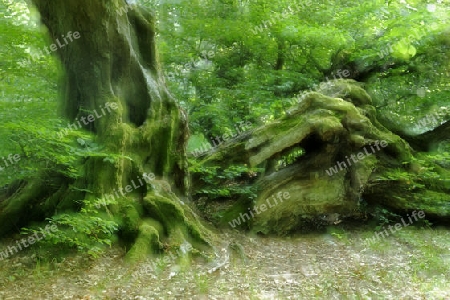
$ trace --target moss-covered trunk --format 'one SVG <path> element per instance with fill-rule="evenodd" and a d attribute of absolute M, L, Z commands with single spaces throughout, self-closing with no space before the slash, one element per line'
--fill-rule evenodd
<path fill-rule="evenodd" d="M 166 89 L 157 63 L 155 46 L 153 17 L 148 13 L 134 6 L 127 6 L 125 1 L 66 1 L 62 3 L 36 0 L 35 3 L 41 13 L 44 24 L 48 27 L 53 41 L 68 39 L 69 32 L 79 32 L 78 38 L 56 52 L 60 57 L 66 73 L 63 90 L 64 113 L 70 120 L 96 133 L 101 142 L 125 155 L 130 155 L 140 172 L 151 172 L 170 181 L 182 192 L 186 191 L 186 171 L 184 147 L 187 136 L 187 122 L 186 118 Z M 100 173 L 103 169 L 92 164 L 93 172 L 88 172 L 98 184 L 102 192 L 108 192 L 119 183 L 110 179 L 107 184 Z M 121 177 L 124 184 L 131 181 L 131 162 L 124 161 L 116 166 L 116 178 Z M 87 115 L 93 115 L 95 120 L 90 122 Z M 105 170 L 108 177 L 111 171 Z"/>
<path fill-rule="evenodd" d="M 450 187 L 448 180 L 450 176 L 445 163 L 427 153 L 419 153 L 399 136 L 391 132 L 378 122 L 371 98 L 357 82 L 350 80 L 337 80 L 325 84 L 316 92 L 307 93 L 282 118 L 253 130 L 228 143 L 223 144 L 200 163 L 206 166 L 240 164 L 263 168 L 257 179 L 258 195 L 255 201 L 238 201 L 223 215 L 224 225 L 233 227 L 240 224 L 259 232 L 267 233 L 272 232 L 283 234 L 306 226 L 338 223 L 347 218 L 365 218 L 366 206 L 381 206 L 405 213 L 411 210 L 423 210 L 429 218 L 450 218 Z M 440 129 L 429 141 L 436 142 L 447 137 Z M 198 190 L 203 188 L 197 181 Z"/>
<path fill-rule="evenodd" d="M 82 198 L 100 198 L 117 191 L 118 203 L 109 209 L 121 218 L 122 232 L 136 241 L 135 245 L 142 247 L 159 246 L 163 236 L 176 243 L 190 237 L 201 242 L 206 240 L 206 231 L 176 196 L 187 196 L 188 182 L 185 148 L 188 136 L 187 117 L 167 91 L 158 63 L 155 42 L 154 18 L 151 14 L 134 5 L 130 6 L 123 0 L 102 1 L 76 0 L 59 1 L 53 0 L 33 0 L 58 50 L 54 52 L 59 56 L 65 71 L 63 82 L 62 97 L 64 114 L 76 128 L 85 128 L 95 133 L 99 143 L 109 152 L 119 154 L 118 158 L 113 161 L 91 156 L 83 166 L 83 176 L 72 183 L 72 187 L 42 213 L 47 216 L 60 209 L 73 207 L 73 201 Z M 37 197 L 28 193 L 19 205 L 6 200 L 0 208 L 1 236 L 21 222 L 13 217 L 21 214 L 30 201 L 42 201 L 49 196 Z M 147 252 L 131 248 L 132 256 Z M 144 178 L 145 174 L 154 174 L 155 178 Z"/>

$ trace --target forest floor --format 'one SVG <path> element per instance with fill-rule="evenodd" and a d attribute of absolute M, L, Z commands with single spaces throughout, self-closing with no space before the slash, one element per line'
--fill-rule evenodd
<path fill-rule="evenodd" d="M 214 262 L 199 258 L 191 260 L 181 259 L 170 256 L 154 271 L 152 261 L 132 266 L 123 263 L 123 250 L 116 248 L 111 249 L 95 261 L 81 254 L 70 255 L 61 261 L 36 261 L 36 250 L 30 249 L 0 262 L 0 300 L 25 299 L 185 299 L 450 299 L 450 230 L 445 228 L 424 228 L 406 227 L 367 246 L 365 239 L 374 236 L 374 230 L 360 227 L 349 229 L 339 225 L 329 228 L 323 233 L 306 234 L 285 238 L 251 236 L 235 232 L 220 233 L 225 244 L 232 246 L 217 250 L 224 255 Z"/>

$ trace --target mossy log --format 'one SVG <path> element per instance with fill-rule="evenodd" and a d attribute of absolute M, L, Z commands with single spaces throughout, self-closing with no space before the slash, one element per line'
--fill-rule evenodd
<path fill-rule="evenodd" d="M 262 167 L 266 170 L 260 176 L 257 183 L 259 191 L 257 200 L 244 206 L 240 203 L 231 209 L 233 214 L 227 213 L 228 219 L 223 223 L 240 218 L 256 231 L 265 233 L 274 232 L 283 234 L 320 220 L 331 223 L 339 222 L 344 218 L 355 218 L 362 217 L 361 204 L 382 205 L 398 211 L 423 210 L 428 216 L 443 217 L 450 217 L 450 187 L 445 179 L 450 178 L 450 173 L 435 163 L 422 157 L 422 162 L 418 162 L 419 155 L 404 139 L 388 130 L 378 122 L 371 99 L 359 83 L 352 80 L 336 80 L 321 86 L 320 90 L 304 94 L 297 104 L 289 110 L 285 116 L 269 124 L 262 126 L 235 140 L 220 147 L 211 155 L 203 159 L 202 163 L 206 165 L 224 165 L 238 163 Z M 425 167 L 433 169 L 440 177 L 427 180 L 421 178 L 417 170 Z M 303 152 L 291 163 L 274 170 L 273 166 L 279 164 L 286 157 L 299 149 Z M 403 180 L 386 175 L 394 170 L 408 174 L 409 180 Z M 280 193 L 289 193 L 289 199 L 275 200 Z M 416 184 L 422 180 L 428 181 L 424 184 Z M 260 210 L 256 213 L 255 207 Z"/>

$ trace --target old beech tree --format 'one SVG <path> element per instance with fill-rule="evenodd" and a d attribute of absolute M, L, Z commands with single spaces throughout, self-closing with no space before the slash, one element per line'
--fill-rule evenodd
<path fill-rule="evenodd" d="M 99 157 L 89 157 L 82 166 L 84 176 L 75 180 L 39 174 L 35 179 L 12 186 L 0 204 L 0 237 L 25 225 L 31 220 L 42 220 L 58 212 L 79 209 L 79 199 L 96 199 L 126 186 L 147 174 L 153 173 L 156 177 L 152 184 L 147 184 L 119 198 L 117 203 L 107 208 L 119 219 L 120 236 L 132 245 L 128 256 L 139 258 L 151 251 L 160 249 L 163 242 L 177 246 L 187 239 L 197 247 L 209 244 L 209 233 L 197 220 L 192 211 L 174 195 L 184 196 L 189 192 L 185 148 L 188 136 L 187 118 L 167 91 L 158 63 L 155 41 L 154 16 L 135 5 L 127 7 L 125 0 L 98 1 L 82 0 L 32 0 L 40 13 L 42 22 L 48 29 L 52 40 L 61 39 L 70 31 L 80 33 L 80 37 L 56 52 L 64 69 L 62 92 L 63 112 L 70 122 L 113 103 L 119 108 L 88 124 L 88 129 L 93 132 L 108 152 L 117 153 L 123 157 L 112 162 Z M 173 189 L 169 192 L 167 187 L 157 188 L 158 182 L 169 183 Z M 49 181 L 57 184 L 47 185 Z"/>

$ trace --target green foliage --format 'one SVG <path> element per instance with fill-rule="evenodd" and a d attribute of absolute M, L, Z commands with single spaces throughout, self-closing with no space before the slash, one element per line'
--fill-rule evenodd
<path fill-rule="evenodd" d="M 36 13 L 28 7 L 26 2 L 21 0 L 14 1 L 8 0 L 1 0 L 0 5 L 0 40 L 2 45 L 0 52 L 2 59 L 0 63 L 0 139 L 1 143 L 0 152 L 0 157 L 5 157 L 11 154 L 20 154 L 20 161 L 0 172 L 0 187 L 18 179 L 23 179 L 36 174 L 37 170 L 49 168 L 54 162 L 58 171 L 70 177 L 75 176 L 76 170 L 69 168 L 71 158 L 67 154 L 66 145 L 60 145 L 55 136 L 55 128 L 62 123 L 57 114 L 58 109 L 56 103 L 57 86 L 56 84 L 60 71 L 54 57 L 46 55 L 35 60 L 31 59 L 30 53 L 45 46 L 47 42 L 45 37 L 46 33 L 40 25 Z"/>
<path fill-rule="evenodd" d="M 14 173 L 8 172 L 8 182 L 20 179 L 29 179 L 39 171 L 51 175 L 58 174 L 72 180 L 81 176 L 82 169 L 81 164 L 87 157 L 102 157 L 106 161 L 113 163 L 119 158 L 124 158 L 120 155 L 108 153 L 103 147 L 95 143 L 93 134 L 82 130 L 74 130 L 65 135 L 57 135 L 58 129 L 64 128 L 62 120 L 50 120 L 45 124 L 49 127 L 38 126 L 24 122 L 6 123 L 4 128 L 10 131 L 10 139 L 12 147 L 17 149 L 23 158 L 17 166 Z M 100 255 L 104 245 L 110 245 L 119 226 L 110 215 L 95 208 L 102 207 L 103 199 L 79 201 L 82 207 L 80 212 L 58 214 L 49 219 L 49 223 L 58 226 L 58 232 L 46 234 L 46 238 L 41 242 L 51 245 L 60 245 L 70 248 L 75 248 L 80 251 L 85 251 L 94 258 Z M 24 228 L 23 233 L 33 233 L 39 230 Z M 37 122 L 46 122 L 41 119 L 37 119 Z"/>
<path fill-rule="evenodd" d="M 55 233 L 52 231 L 46 234 L 46 238 L 39 242 L 52 246 L 58 245 L 64 247 L 76 249 L 81 252 L 85 252 L 95 258 L 101 254 L 106 244 L 110 247 L 115 238 L 115 234 L 118 230 L 118 225 L 112 217 L 105 213 L 100 211 L 96 207 L 96 201 L 86 200 L 82 200 L 83 206 L 80 212 L 74 213 L 67 213 L 59 214 L 47 219 L 50 225 L 56 225 L 58 229 Z M 41 231 L 37 229 L 22 228 L 22 234 L 33 234 Z"/>
<path fill-rule="evenodd" d="M 327 231 L 329 234 L 342 242 L 347 243 L 349 243 L 349 236 L 348 232 L 344 230 L 344 229 L 337 226 L 329 226 L 328 228 L 327 226 Z"/>
<path fill-rule="evenodd" d="M 399 2 L 371 1 L 362 3 L 358 1 L 271 1 L 263 0 L 256 2 L 210 1 L 198 1 L 152 4 L 160 19 L 159 42 L 165 68 L 171 90 L 189 112 L 192 131 L 209 137 L 221 134 L 221 127 L 231 127 L 238 120 L 248 120 L 255 125 L 282 116 L 289 107 L 288 100 L 301 91 L 309 89 L 318 83 L 336 77 L 343 70 L 348 70 L 351 78 L 366 82 L 381 116 L 390 127 L 417 133 L 424 129 L 414 128 L 415 123 L 426 114 L 436 112 L 449 105 L 450 86 L 447 79 L 449 70 L 449 43 L 447 25 L 449 20 L 448 3 L 431 4 L 427 1 Z M 212 55 L 205 58 L 204 51 L 212 51 Z"/>
<path fill-rule="evenodd" d="M 420 226 L 421 229 L 432 229 L 433 222 L 432 224 L 429 220 L 425 219 L 420 219 L 417 221 L 417 225 Z"/>
<path fill-rule="evenodd" d="M 444 168 L 448 170 L 449 168 L 450 170 L 450 151 L 443 151 L 439 153 L 430 153 L 426 155 L 427 158 L 442 166 Z"/>
<path fill-rule="evenodd" d="M 6 184 L 19 179 L 28 179 L 35 175 L 37 171 L 50 175 L 59 174 L 66 178 L 75 179 L 79 177 L 81 169 L 80 165 L 87 157 L 103 157 L 104 160 L 113 163 L 120 158 L 132 159 L 131 158 L 116 154 L 107 152 L 103 147 L 95 142 L 95 138 L 93 134 L 82 130 L 75 130 L 71 131 L 66 135 L 58 135 L 56 132 L 60 131 L 63 127 L 64 121 L 57 119 L 44 119 L 37 117 L 32 124 L 27 116 L 24 121 L 8 122 L 4 124 L 2 128 L 5 133 L 9 132 L 9 143 L 8 147 L 0 149 L 0 156 L 6 156 L 10 153 L 15 153 L 19 154 L 21 158 L 18 163 L 5 169 L 5 172 L 0 172 L 0 182 Z M 27 109 L 31 109 L 34 105 L 30 105 Z"/>
<path fill-rule="evenodd" d="M 76 166 L 77 158 L 74 154 L 78 151 L 79 146 L 71 139 L 67 137 L 63 140 L 58 139 L 54 132 L 56 128 L 36 126 L 37 125 L 23 122 L 5 123 L 5 129 L 10 131 L 10 140 L 19 151 L 22 158 L 19 170 L 14 174 L 20 176 L 13 179 L 24 179 L 33 176 L 38 170 L 50 173 L 58 173 L 70 178 L 75 178 L 79 175 Z"/>
<path fill-rule="evenodd" d="M 450 160 L 450 153 L 446 152 L 441 153 L 433 153 L 419 154 L 409 162 L 404 162 L 405 168 L 403 169 L 398 168 L 385 171 L 382 176 L 379 176 L 377 180 L 397 181 L 407 186 L 407 191 L 413 191 L 417 189 L 423 189 L 430 188 L 438 182 L 446 181 L 448 176 L 447 172 L 443 170 L 439 170 L 430 163 L 435 163 L 445 168 L 447 167 Z"/>
<path fill-rule="evenodd" d="M 384 226 L 388 225 L 395 221 L 398 221 L 400 218 L 400 216 L 384 208 L 378 207 L 376 207 L 375 210 L 372 215 L 377 222 L 378 224 L 376 228 L 377 231 L 381 230 Z"/>
<path fill-rule="evenodd" d="M 291 164 L 295 162 L 298 158 L 303 156 L 305 153 L 304 149 L 297 147 L 293 148 L 288 154 L 284 155 L 281 159 L 277 161 L 277 165 L 275 166 L 276 170 L 278 170 Z"/>
<path fill-rule="evenodd" d="M 197 149 L 200 149 L 204 143 L 209 143 L 202 134 L 197 134 L 191 136 L 188 143 L 187 150 L 188 153 L 191 153 Z"/>
<path fill-rule="evenodd" d="M 27 103 L 39 101 L 49 102 L 54 101 L 57 89 L 56 83 L 60 71 L 56 59 L 50 55 L 43 55 L 36 59 L 32 59 L 31 54 L 47 45 L 48 41 L 46 37 L 47 32 L 39 23 L 39 17 L 33 9 L 30 9 L 26 2 L 22 0 L 1 0 L 0 5 L 0 41 L 2 45 L 0 49 L 0 56 L 2 59 L 0 63 L 0 91 L 2 91 L 0 98 L 0 102 L 15 103 Z"/>
<path fill-rule="evenodd" d="M 399 181 L 409 185 L 408 189 L 413 190 L 417 188 L 422 188 L 426 187 L 422 184 L 414 181 L 417 177 L 417 176 L 405 170 L 397 169 L 392 169 L 394 170 L 389 170 L 385 172 L 383 176 L 379 176 L 379 180 L 395 181 Z"/>
<path fill-rule="evenodd" d="M 386 209 L 381 207 L 376 207 L 372 215 L 376 221 L 378 225 L 376 226 L 376 230 L 378 231 L 382 229 L 386 226 L 390 224 L 399 223 L 399 221 L 402 217 L 402 216 L 401 216 Z M 414 222 L 414 225 L 420 227 L 418 228 L 426 229 L 424 228 L 430 229 L 433 224 L 429 220 L 420 218 L 418 220 Z M 403 218 L 407 218 L 403 216 L 403 217 Z"/>
<path fill-rule="evenodd" d="M 197 164 L 190 167 L 190 171 L 194 176 L 198 176 L 204 185 L 201 189 L 194 191 L 193 195 L 198 197 L 202 196 L 206 196 L 210 199 L 235 198 L 244 197 L 251 200 L 255 199 L 257 195 L 255 187 L 253 185 L 249 184 L 253 177 L 256 177 L 261 170 L 256 168 L 250 168 L 245 165 L 233 165 L 223 170 L 219 167 L 207 167 Z"/>

